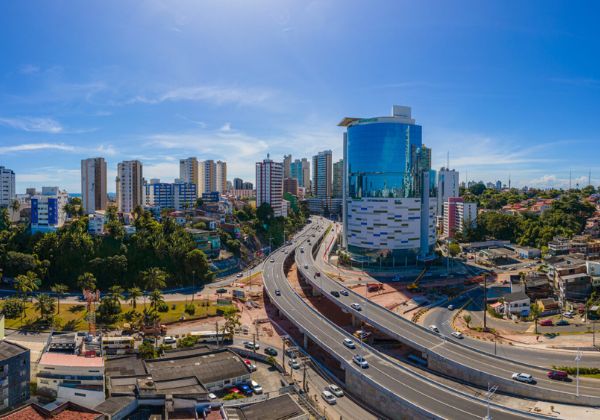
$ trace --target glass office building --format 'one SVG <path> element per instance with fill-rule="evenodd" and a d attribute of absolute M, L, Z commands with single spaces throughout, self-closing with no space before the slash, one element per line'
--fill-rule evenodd
<path fill-rule="evenodd" d="M 435 193 L 434 186 L 435 177 L 431 169 L 431 150 L 422 144 L 422 129 L 411 117 L 410 107 L 394 106 L 392 116 L 365 119 L 346 118 L 339 124 L 347 128 L 344 137 L 344 245 L 355 258 L 373 262 L 384 258 L 392 263 L 412 263 L 418 258 L 427 259 L 435 242 L 435 204 L 429 197 Z"/>

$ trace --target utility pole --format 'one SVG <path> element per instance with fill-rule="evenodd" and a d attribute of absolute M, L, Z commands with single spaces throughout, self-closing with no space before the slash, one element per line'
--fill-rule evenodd
<path fill-rule="evenodd" d="M 487 333 L 487 273 L 485 273 L 483 277 L 484 277 L 484 285 L 483 306 L 483 324 L 484 322 L 483 331 Z"/>
<path fill-rule="evenodd" d="M 485 395 L 487 404 L 487 414 L 484 418 L 484 420 L 491 420 L 492 418 L 490 414 L 490 402 L 491 398 L 496 391 L 498 387 L 497 385 L 490 387 L 488 383 L 488 391 Z"/>
<path fill-rule="evenodd" d="M 253 335 L 253 352 L 256 353 L 256 331 Z"/>
<path fill-rule="evenodd" d="M 193 277 L 192 280 L 192 303 L 194 302 L 195 290 L 195 270 L 192 270 Z"/>
<path fill-rule="evenodd" d="M 579 362 L 582 358 L 582 354 L 581 351 L 578 350 L 577 354 L 575 359 L 576 363 L 577 372 L 576 377 L 576 396 L 579 397 Z"/>
<path fill-rule="evenodd" d="M 285 338 L 283 338 L 282 343 L 283 343 L 282 360 L 282 366 L 284 375 L 286 374 L 285 361 L 285 356 L 286 344 L 287 342 Z"/>

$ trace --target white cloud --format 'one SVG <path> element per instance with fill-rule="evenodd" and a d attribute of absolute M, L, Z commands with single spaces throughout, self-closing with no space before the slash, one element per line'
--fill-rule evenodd
<path fill-rule="evenodd" d="M 63 132 L 63 128 L 59 122 L 51 118 L 22 117 L 12 118 L 6 118 L 0 117 L 0 124 L 5 126 L 30 132 L 39 132 L 55 134 Z"/>
<path fill-rule="evenodd" d="M 228 132 L 232 130 L 231 125 L 229 122 L 226 122 L 220 129 L 220 131 L 224 132 Z"/>
<path fill-rule="evenodd" d="M 29 75 L 38 73 L 40 70 L 41 69 L 37 66 L 29 64 L 28 64 L 21 66 L 21 68 L 19 70 L 20 73 Z"/>
<path fill-rule="evenodd" d="M 154 95 L 139 95 L 125 102 L 126 104 L 133 103 L 157 104 L 164 102 L 189 101 L 205 102 L 220 105 L 229 104 L 246 105 L 259 105 L 264 103 L 276 96 L 276 92 L 272 90 L 264 88 L 246 88 L 230 87 L 211 85 L 197 85 L 195 86 L 179 87 Z"/>
<path fill-rule="evenodd" d="M 28 144 L 24 144 L 9 146 L 4 146 L 0 147 L 0 154 L 5 154 L 18 152 L 31 151 L 50 149 L 65 151 L 70 151 L 68 152 L 76 151 L 76 148 L 72 146 L 59 143 L 30 143 Z"/>

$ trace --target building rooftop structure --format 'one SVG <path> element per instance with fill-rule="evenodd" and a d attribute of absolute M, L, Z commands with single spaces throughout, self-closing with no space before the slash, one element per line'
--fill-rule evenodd
<path fill-rule="evenodd" d="M 4 340 L 0 340 L 0 361 L 5 361 L 3 360 L 9 359 L 22 353 L 30 350 L 27 348 L 15 343 L 2 339 Z"/>
<path fill-rule="evenodd" d="M 288 420 L 300 418 L 308 418 L 306 411 L 288 394 L 284 394 L 273 398 L 243 407 L 229 407 L 225 408 L 225 412 L 228 419 L 251 420 Z"/>
<path fill-rule="evenodd" d="M 71 402 L 65 402 L 52 408 L 46 408 L 34 403 L 29 404 L 25 406 L 5 414 L 2 418 L 6 420 L 89 420 L 103 419 L 104 415 L 99 411 L 87 408 Z"/>
<path fill-rule="evenodd" d="M 86 357 L 73 354 L 68 354 L 53 352 L 45 352 L 40 359 L 39 364 L 44 365 L 49 365 L 79 367 L 104 367 L 104 361 L 102 357 Z"/>
<path fill-rule="evenodd" d="M 105 364 L 105 371 L 107 376 L 127 376 L 146 375 L 147 373 L 142 359 L 139 358 L 135 355 L 127 355 L 123 356 L 107 357 Z"/>
<path fill-rule="evenodd" d="M 509 303 L 524 300 L 528 300 L 530 299 L 528 295 L 524 292 L 523 291 L 520 291 L 512 293 L 503 296 L 505 302 Z"/>

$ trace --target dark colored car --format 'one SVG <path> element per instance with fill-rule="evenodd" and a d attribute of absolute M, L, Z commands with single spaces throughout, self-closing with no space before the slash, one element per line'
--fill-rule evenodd
<path fill-rule="evenodd" d="M 331 295 L 337 298 L 341 297 L 340 296 L 340 293 L 339 292 L 334 290 L 335 291 L 331 291 Z"/>
<path fill-rule="evenodd" d="M 223 288 L 220 288 L 216 290 L 217 295 L 218 294 L 222 294 L 227 293 L 227 289 Z"/>
<path fill-rule="evenodd" d="M 568 373 L 563 371 L 552 370 L 547 373 L 547 377 L 550 379 L 564 381 L 569 381 L 571 380 L 568 375 Z"/>
<path fill-rule="evenodd" d="M 569 321 L 565 320 L 566 319 L 562 319 L 558 321 L 557 321 L 555 325 L 558 326 L 565 326 L 569 325 Z"/>
<path fill-rule="evenodd" d="M 277 356 L 278 354 L 277 350 L 271 347 L 266 347 L 264 350 L 265 354 L 272 356 Z"/>
<path fill-rule="evenodd" d="M 253 392 L 251 388 L 246 384 L 240 384 L 239 387 L 244 395 L 248 396 L 252 395 Z"/>

